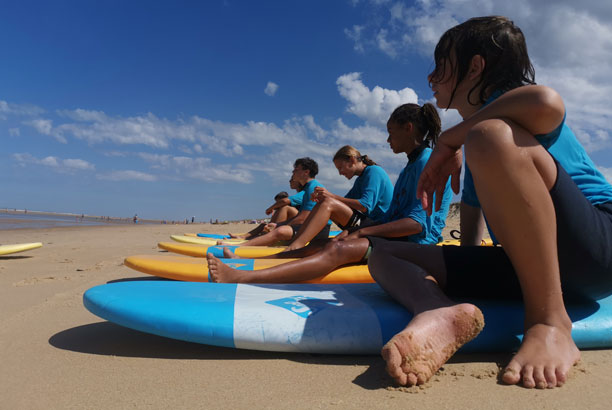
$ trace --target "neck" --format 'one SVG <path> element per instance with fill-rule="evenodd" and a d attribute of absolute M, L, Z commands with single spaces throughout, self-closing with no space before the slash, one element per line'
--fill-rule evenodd
<path fill-rule="evenodd" d="M 408 162 L 410 163 L 415 161 L 426 147 L 425 143 L 420 145 L 416 146 L 412 151 L 408 152 L 407 153 Z"/>
<path fill-rule="evenodd" d="M 361 162 L 359 162 L 356 170 L 355 175 L 360 176 L 363 172 L 367 166 L 365 163 Z"/>
<path fill-rule="evenodd" d="M 470 100 L 469 102 L 466 96 L 465 104 L 457 108 L 458 111 L 462 118 L 465 119 L 469 117 L 482 108 L 484 104 L 479 101 L 474 105 L 470 104 Z M 479 99 L 480 92 L 480 88 L 476 88 L 471 94 L 470 97 Z M 485 92 L 485 101 L 489 98 L 492 92 Z"/>

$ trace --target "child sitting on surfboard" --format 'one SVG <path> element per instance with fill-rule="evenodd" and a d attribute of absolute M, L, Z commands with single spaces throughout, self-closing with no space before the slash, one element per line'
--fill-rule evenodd
<path fill-rule="evenodd" d="M 421 172 L 432 151 L 430 144 L 434 143 L 441 130 L 440 120 L 436 108 L 428 103 L 421 106 L 414 104 L 405 104 L 396 108 L 389 118 L 387 125 L 389 136 L 387 141 L 394 153 L 405 153 L 409 161 L 400 174 L 393 191 L 392 202 L 381 223 L 368 226 L 352 228 L 351 233 L 335 240 L 329 241 L 323 248 L 304 258 L 270 268 L 252 271 L 234 270 L 210 254 L 207 256 L 209 272 L 215 282 L 246 282 L 275 283 L 304 281 L 322 276 L 343 265 L 366 262 L 371 249 L 371 243 L 375 237 L 385 237 L 408 241 L 419 244 L 436 244 L 442 239 L 441 232 L 444 227 L 452 194 L 449 186 L 442 195 L 442 206 L 431 216 L 427 215 L 416 195 L 416 185 Z M 300 256 L 298 253 L 306 252 L 309 247 L 282 253 L 285 257 Z"/>
<path fill-rule="evenodd" d="M 287 192 L 283 191 L 274 196 L 275 203 L 266 209 L 266 215 L 272 215 L 269 223 L 262 223 L 252 230 L 245 234 L 235 234 L 229 233 L 230 238 L 244 239 L 249 240 L 261 235 L 269 232 L 276 227 L 277 224 L 287 221 L 295 217 L 299 212 L 299 207 L 302 203 L 303 195 L 303 186 L 291 178 L 289 182 L 290 187 L 298 192 L 290 197 Z"/>
<path fill-rule="evenodd" d="M 291 219 L 277 225 L 270 232 L 252 239 L 242 244 L 242 246 L 263 246 L 270 245 L 279 241 L 287 241 L 292 240 L 316 204 L 312 199 L 312 194 L 316 187 L 323 187 L 315 178 L 318 172 L 318 165 L 315 160 L 308 157 L 300 158 L 295 161 L 291 180 L 303 187 L 303 195 L 301 204 L 297 215 Z M 314 236 L 313 241 L 328 239 L 331 221 Z M 220 242 L 221 245 L 225 243 Z"/>
<path fill-rule="evenodd" d="M 612 187 L 598 170 L 565 122 L 565 105 L 555 90 L 534 84 L 534 71 L 521 30 L 506 17 L 476 17 L 450 29 L 440 38 L 435 50 L 435 69 L 428 77 L 439 107 L 457 109 L 464 121 L 442 133 L 420 178 L 418 192 L 424 208 L 430 211 L 438 206 L 432 195 L 440 191 L 451 174 L 454 191 L 458 192 L 463 146 L 466 158 L 461 214 L 462 245 L 476 245 L 482 236 L 483 216 L 502 247 L 458 246 L 412 246 L 408 243 L 375 243 L 368 263 L 372 276 L 392 296 L 416 315 L 404 330 L 392 338 L 382 351 L 389 374 L 402 385 L 424 384 L 457 349 L 477 335 L 483 326 L 482 313 L 471 303 L 458 304 L 449 297 L 504 298 L 522 298 L 525 310 L 525 328 L 520 349 L 501 373 L 502 382 L 533 388 L 552 388 L 564 384 L 571 367 L 580 359 L 580 353 L 572 339 L 572 323 L 565 309 L 564 299 L 574 296 L 596 299 L 612 293 Z"/>
<path fill-rule="evenodd" d="M 333 162 L 339 173 L 350 180 L 355 176 L 357 177 L 352 188 L 344 197 L 331 193 L 323 187 L 316 187 L 311 197 L 317 204 L 304 223 L 291 243 L 287 248 L 288 251 L 304 247 L 331 219 L 343 230 L 356 227 L 370 225 L 382 220 L 391 203 L 393 190 L 393 186 L 389 177 L 386 172 L 366 155 L 362 155 L 359 151 L 349 144 L 339 149 L 333 158 Z"/>

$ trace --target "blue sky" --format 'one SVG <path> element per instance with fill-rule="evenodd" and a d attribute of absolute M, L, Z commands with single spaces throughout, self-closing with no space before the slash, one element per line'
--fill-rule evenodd
<path fill-rule="evenodd" d="M 381 164 L 395 180 L 406 159 L 393 154 L 386 144 L 385 122 L 393 107 L 405 102 L 424 102 L 432 100 L 425 76 L 431 70 L 433 47 L 444 30 L 472 16 L 497 13 L 511 17 L 525 32 L 538 83 L 553 86 L 563 95 L 568 112 L 568 121 L 606 177 L 612 181 L 612 80 L 609 75 L 612 61 L 612 5 L 594 0 L 581 1 L 578 9 L 572 1 L 423 0 L 419 1 L 354 0 L 276 1 L 32 1 L 0 2 L 0 48 L 3 62 L 0 66 L 0 184 L 3 192 L 0 207 L 119 216 L 138 214 L 143 218 L 175 219 L 196 216 L 197 220 L 259 218 L 279 190 L 286 190 L 294 158 L 310 156 L 320 162 L 319 180 L 333 191 L 344 194 L 352 183 L 339 176 L 330 159 L 338 148 L 349 143 Z M 459 120 L 455 111 L 441 112 L 446 127 Z"/>

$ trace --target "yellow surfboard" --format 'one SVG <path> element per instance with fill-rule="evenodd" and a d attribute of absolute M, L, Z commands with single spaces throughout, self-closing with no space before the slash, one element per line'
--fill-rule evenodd
<path fill-rule="evenodd" d="M 195 236 L 179 235 L 170 235 L 171 239 L 181 243 L 187 243 L 205 245 L 209 246 L 213 246 L 217 245 L 217 244 L 220 239 L 208 238 L 199 237 Z M 228 243 L 234 245 L 238 245 L 242 243 L 246 242 L 246 240 L 240 239 L 224 239 L 223 242 Z"/>
<path fill-rule="evenodd" d="M 124 259 L 124 265 L 140 272 L 160 277 L 184 281 L 201 282 L 209 281 L 207 264 L 206 259 L 174 255 L 135 255 Z M 374 283 L 369 271 L 367 265 L 354 265 L 339 268 L 323 276 L 303 283 L 325 283 L 330 284 L 353 283 Z M 222 261 L 234 269 L 245 270 L 258 270 L 276 266 L 296 259 L 227 259 Z"/>
<path fill-rule="evenodd" d="M 194 257 L 205 257 L 208 250 L 211 246 L 195 244 L 170 242 L 160 242 L 157 247 L 171 252 Z M 286 247 L 248 246 L 231 246 L 230 248 L 235 255 L 241 258 L 258 258 L 273 255 L 282 252 Z M 218 251 L 221 247 L 214 246 Z M 221 257 L 223 256 L 216 253 L 215 253 L 216 256 Z"/>
<path fill-rule="evenodd" d="M 10 244 L 8 245 L 0 245 L 0 255 L 6 255 L 30 250 L 42 247 L 43 245 L 40 241 L 35 243 Z"/>

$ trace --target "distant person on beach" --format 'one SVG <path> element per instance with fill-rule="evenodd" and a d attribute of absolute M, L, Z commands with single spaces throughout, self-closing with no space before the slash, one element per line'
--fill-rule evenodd
<path fill-rule="evenodd" d="M 290 197 L 286 191 L 282 191 L 275 195 L 273 204 L 264 211 L 268 215 L 272 215 L 269 223 L 262 223 L 252 230 L 245 234 L 229 234 L 230 238 L 246 239 L 249 240 L 261 235 L 269 232 L 276 227 L 278 223 L 283 223 L 295 217 L 299 212 L 298 207 L 301 206 L 303 197 L 303 186 L 292 178 L 289 182 L 290 187 L 298 192 Z"/>
<path fill-rule="evenodd" d="M 334 222 L 343 230 L 356 227 L 372 225 L 382 220 L 391 203 L 393 190 L 393 184 L 385 171 L 366 155 L 362 155 L 359 151 L 350 145 L 346 145 L 338 150 L 333 158 L 333 162 L 339 173 L 349 180 L 356 176 L 353 186 L 345 196 L 333 194 L 323 187 L 316 187 L 311 197 L 317 204 L 300 229 L 287 250 L 295 250 L 303 247 L 327 224 L 330 219 Z"/>
<path fill-rule="evenodd" d="M 300 158 L 295 161 L 291 179 L 303 187 L 303 198 L 297 215 L 291 219 L 279 224 L 272 230 L 268 233 L 257 237 L 248 241 L 243 244 L 248 246 L 252 245 L 256 246 L 261 245 L 270 245 L 280 241 L 288 241 L 292 240 L 316 204 L 312 199 L 312 194 L 316 187 L 323 187 L 315 178 L 318 172 L 318 163 L 309 157 Z M 314 240 L 324 240 L 328 238 L 331 223 L 326 225 L 315 236 Z"/>
<path fill-rule="evenodd" d="M 415 104 L 404 104 L 394 110 L 387 123 L 389 136 L 387 140 L 394 153 L 405 153 L 409 161 L 402 171 L 394 187 L 391 204 L 379 223 L 366 226 L 356 226 L 348 229 L 346 234 L 328 241 L 323 248 L 311 246 L 274 255 L 280 258 L 288 258 L 297 257 L 301 259 L 266 269 L 250 271 L 236 270 L 223 263 L 212 255 L 207 256 L 209 271 L 213 280 L 217 282 L 250 282 L 265 283 L 298 282 L 320 277 L 343 265 L 366 263 L 371 252 L 380 243 L 387 243 L 380 238 L 392 238 L 399 242 L 406 241 L 417 244 L 435 244 L 442 240 L 441 232 L 444 228 L 452 193 L 447 179 L 447 188 L 442 195 L 441 208 L 429 217 L 416 196 L 417 181 L 432 151 L 430 145 L 434 144 L 441 130 L 440 120 L 436 108 L 431 104 L 427 103 L 422 106 Z"/>
<path fill-rule="evenodd" d="M 138 217 L 136 213 L 133 218 L 133 223 L 136 224 L 138 223 Z"/>
<path fill-rule="evenodd" d="M 466 156 L 461 211 L 461 246 L 429 247 L 396 242 L 374 247 L 369 262 L 370 273 L 381 286 L 415 315 L 405 329 L 393 337 L 382 351 L 389 373 L 398 383 L 412 385 L 425 383 L 459 348 L 477 335 L 484 325 L 482 313 L 474 304 L 454 302 L 450 297 L 508 299 L 522 300 L 525 308 L 524 334 L 520 348 L 500 374 L 506 384 L 520 384 L 528 388 L 551 388 L 565 384 L 570 368 L 580 359 L 580 353 L 571 336 L 572 322 L 565 309 L 565 301 L 602 298 L 612 293 L 612 187 L 598 170 L 565 122 L 565 106 L 559 94 L 551 88 L 535 85 L 535 73 L 529 58 L 523 32 L 507 18 L 491 16 L 471 19 L 446 31 L 435 48 L 435 68 L 428 78 L 439 107 L 457 109 L 464 121 L 443 132 L 419 180 L 418 194 L 426 211 L 435 210 L 438 205 L 432 195 L 440 191 L 450 174 L 454 191 L 458 192 L 463 148 Z M 480 243 L 485 225 L 484 215 L 490 232 L 503 247 L 466 246 Z"/>

